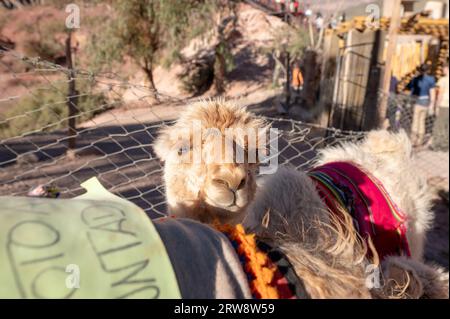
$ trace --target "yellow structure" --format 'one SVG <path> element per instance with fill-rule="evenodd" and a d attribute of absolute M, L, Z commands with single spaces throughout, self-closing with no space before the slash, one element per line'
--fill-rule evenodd
<path fill-rule="evenodd" d="M 446 19 L 432 19 L 418 15 L 408 18 L 402 18 L 399 35 L 426 35 L 439 40 L 440 44 L 440 51 L 434 66 L 434 74 L 438 79 L 442 74 L 442 67 L 448 57 L 449 21 Z M 402 90 L 409 81 L 416 73 L 418 67 L 425 63 L 433 64 L 431 60 L 427 60 L 430 47 L 430 43 L 424 39 L 418 41 L 412 37 L 411 41 L 399 41 L 396 49 L 392 67 L 393 75 L 400 79 L 399 89 Z M 340 38 L 349 31 L 356 30 L 360 32 L 369 31 L 388 31 L 390 24 L 390 18 L 384 17 L 376 21 L 370 21 L 367 17 L 359 16 L 340 24 L 336 29 L 327 29 L 328 33 L 335 34 Z M 383 60 L 385 62 L 386 54 L 384 51 Z"/>
<path fill-rule="evenodd" d="M 431 35 L 436 37 L 448 39 L 448 29 L 449 23 L 447 19 L 433 19 L 422 17 L 417 18 L 403 18 L 401 22 L 401 26 L 399 34 Z M 365 16 L 358 16 L 360 17 L 355 17 L 351 20 L 342 23 L 335 29 L 328 29 L 328 32 L 333 32 L 339 35 L 341 35 L 355 29 L 361 32 L 368 30 L 374 31 L 379 30 L 389 30 L 390 18 L 383 17 L 377 21 L 369 21 Z"/>

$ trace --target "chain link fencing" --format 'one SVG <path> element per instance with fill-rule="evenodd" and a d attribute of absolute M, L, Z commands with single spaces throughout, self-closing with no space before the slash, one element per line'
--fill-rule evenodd
<path fill-rule="evenodd" d="M 430 186 L 448 191 L 449 175 L 449 111 L 448 107 L 438 107 L 434 108 L 417 104 L 417 99 L 410 95 L 404 94 L 391 94 L 388 100 L 387 121 L 389 129 L 396 131 L 401 129 L 407 132 L 414 146 L 417 164 L 420 169 L 427 177 Z"/>
<path fill-rule="evenodd" d="M 79 195 L 84 191 L 79 184 L 95 175 L 107 189 L 135 203 L 142 208 L 152 217 L 166 215 L 166 208 L 161 164 L 153 152 L 152 144 L 160 128 L 171 123 L 181 109 L 193 100 L 181 99 L 160 92 L 156 93 L 144 85 L 134 84 L 113 73 L 101 73 L 95 74 L 81 70 L 74 70 L 75 78 L 70 78 L 71 71 L 59 65 L 21 56 L 13 51 L 0 51 L 0 195 L 25 195 L 38 185 L 54 185 L 61 191 L 61 197 L 68 198 Z M 300 169 L 307 169 L 313 163 L 320 148 L 348 141 L 355 141 L 364 137 L 365 132 L 347 131 L 319 126 L 285 118 L 264 117 L 274 127 L 279 129 L 278 148 L 278 165 L 290 164 Z M 446 150 L 418 150 L 418 170 L 423 171 L 432 182 L 435 177 L 435 184 L 444 187 L 448 182 L 448 170 L 443 174 L 444 166 L 448 168 L 448 145 Z M 68 134 L 68 105 L 72 100 L 67 94 L 69 81 L 76 81 L 77 112 L 73 116 L 77 122 L 75 135 Z M 400 120 L 392 122 L 404 123 L 401 117 L 407 117 L 407 102 L 401 105 Z M 125 92 L 134 96 L 133 103 L 125 103 L 122 98 Z M 76 137 L 76 149 L 69 149 L 68 140 Z"/>

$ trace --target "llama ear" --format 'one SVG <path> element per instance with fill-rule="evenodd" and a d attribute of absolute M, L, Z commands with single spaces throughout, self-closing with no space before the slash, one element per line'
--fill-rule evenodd
<path fill-rule="evenodd" d="M 169 132 L 165 129 L 159 131 L 158 137 L 156 139 L 153 144 L 153 149 L 158 157 L 161 161 L 165 161 L 167 157 L 171 151 L 172 145 L 171 138 Z"/>

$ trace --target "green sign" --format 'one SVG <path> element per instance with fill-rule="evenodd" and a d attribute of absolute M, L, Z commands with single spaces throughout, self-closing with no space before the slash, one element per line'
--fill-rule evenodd
<path fill-rule="evenodd" d="M 139 207 L 106 191 L 95 177 L 81 185 L 88 191 L 76 199 L 52 199 L 21 197 L 0 197 L 0 298 L 181 298 L 175 275 L 165 248 L 151 221 Z"/>

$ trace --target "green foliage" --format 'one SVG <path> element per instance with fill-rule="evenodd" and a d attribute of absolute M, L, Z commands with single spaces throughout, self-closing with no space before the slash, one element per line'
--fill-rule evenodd
<path fill-rule="evenodd" d="M 39 88 L 33 90 L 30 95 L 25 96 L 12 105 L 10 110 L 4 114 L 5 121 L 0 120 L 0 138 L 3 139 L 33 132 L 51 131 L 53 130 L 67 127 L 68 106 L 67 105 L 67 83 L 62 83 L 51 87 Z M 106 109 L 109 105 L 104 95 L 101 93 L 92 92 L 92 82 L 85 80 L 78 80 L 76 85 L 79 92 L 78 105 L 79 114 L 77 118 L 78 123 L 88 120 Z"/>
<path fill-rule="evenodd" d="M 235 63 L 234 58 L 229 45 L 225 42 L 220 42 L 216 47 L 216 54 L 217 54 L 223 57 L 224 61 L 224 67 L 226 72 L 231 72 L 235 67 Z"/>
<path fill-rule="evenodd" d="M 153 81 L 151 73 L 155 62 L 161 50 L 167 47 L 174 47 L 188 18 L 186 13 L 192 1 L 158 0 L 115 0 L 113 4 L 113 16 L 101 24 L 101 32 L 94 33 L 89 51 L 93 59 L 93 64 L 99 67 L 117 62 L 122 62 L 125 57 L 130 57 L 146 72 L 151 85 Z"/>
<path fill-rule="evenodd" d="M 300 59 L 304 53 L 306 48 L 308 47 L 310 43 L 310 39 L 308 34 L 305 29 L 301 28 L 296 28 L 292 30 L 292 33 L 288 44 L 287 49 L 294 58 Z"/>
<path fill-rule="evenodd" d="M 40 40 L 32 39 L 27 39 L 24 44 L 23 49 L 26 56 L 33 57 L 39 57 L 44 60 L 49 61 L 54 61 L 57 56 L 62 54 L 63 50 L 63 45 L 53 40 L 49 39 Z"/>
<path fill-rule="evenodd" d="M 183 71 L 178 76 L 181 82 L 181 88 L 182 90 L 195 96 L 203 93 L 209 89 L 213 82 L 214 78 L 214 57 L 205 56 L 207 57 L 200 58 L 184 63 Z"/>
<path fill-rule="evenodd" d="M 298 27 L 290 26 L 285 25 L 276 29 L 273 33 L 273 40 L 271 45 L 266 48 L 266 51 L 271 52 L 283 52 L 288 51 L 292 59 L 295 60 L 301 59 L 306 49 L 309 45 L 310 41 L 308 33 L 306 29 L 302 27 Z"/>
<path fill-rule="evenodd" d="M 211 40 L 215 36 L 222 37 L 216 33 L 222 33 L 218 29 L 218 23 L 220 24 L 223 17 L 227 17 L 231 11 L 235 10 L 236 3 L 240 1 L 232 0 L 225 1 L 223 0 L 190 0 L 183 1 L 183 5 L 174 5 L 177 9 L 170 9 L 173 19 L 165 19 L 168 30 L 172 30 L 166 39 L 163 62 L 169 65 L 173 62 L 182 58 L 179 52 L 195 38 L 202 38 L 205 40 Z M 227 39 L 219 39 L 220 42 Z M 179 3 L 177 0 L 171 2 Z M 223 51 L 226 46 L 222 46 Z"/>
<path fill-rule="evenodd" d="M 206 66 L 205 64 L 190 64 L 187 71 L 180 74 L 180 78 L 183 84 L 182 88 L 189 93 L 199 94 L 205 90 L 205 84 L 214 84 L 215 93 L 220 94 L 224 93 L 226 85 L 226 73 L 234 69 L 235 65 L 234 58 L 232 51 L 234 37 L 237 35 L 236 30 L 237 13 L 236 12 L 238 1 L 231 1 L 212 0 L 203 2 L 203 4 L 192 14 L 190 27 L 186 32 L 185 39 L 189 40 L 198 37 L 211 41 L 215 37 L 212 48 L 214 55 L 214 61 Z M 193 69 L 197 67 L 197 70 Z"/>
<path fill-rule="evenodd" d="M 214 33 L 216 14 L 237 1 L 209 0 L 117 0 L 112 3 L 113 13 L 107 20 L 100 23 L 102 29 L 94 33 L 89 50 L 92 60 L 92 64 L 98 69 L 105 65 L 110 66 L 114 63 L 121 63 L 126 57 L 130 57 L 146 73 L 151 85 L 153 85 L 152 71 L 156 62 L 168 67 L 175 61 L 181 60 L 180 50 L 194 38 L 200 35 L 210 35 Z"/>
<path fill-rule="evenodd" d="M 56 36 L 63 34 L 66 30 L 63 22 L 52 20 L 38 20 L 37 23 L 32 25 L 27 23 L 27 21 L 22 22 L 21 30 L 25 31 L 30 35 L 25 40 L 23 49 L 25 54 L 30 57 L 39 57 L 44 60 L 50 61 L 54 61 L 56 57 L 64 54 L 64 43 L 57 40 Z"/>

